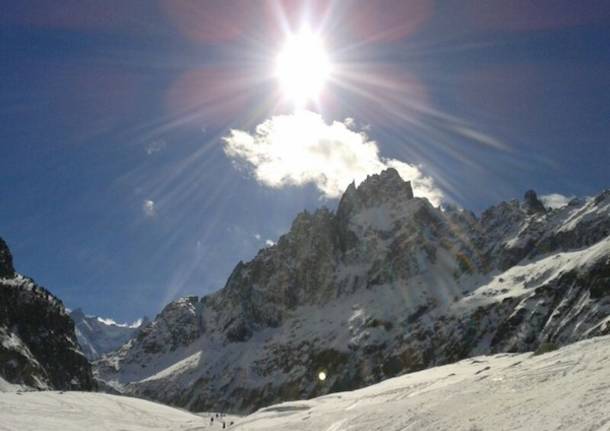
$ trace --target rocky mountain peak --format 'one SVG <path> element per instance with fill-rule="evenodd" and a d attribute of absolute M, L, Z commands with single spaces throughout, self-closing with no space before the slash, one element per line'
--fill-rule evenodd
<path fill-rule="evenodd" d="M 380 173 L 368 176 L 355 190 L 361 198 L 368 198 L 368 205 L 374 205 L 379 203 L 384 199 L 390 198 L 400 200 L 402 199 L 407 200 L 414 197 L 410 181 L 404 181 L 401 177 L 396 169 L 392 168 L 388 168 Z"/>
<path fill-rule="evenodd" d="M 0 277 L 5 278 L 9 278 L 15 276 L 15 271 L 13 265 L 12 256 L 8 247 L 5 241 L 0 237 Z"/>
<path fill-rule="evenodd" d="M 203 332 L 199 317 L 201 311 L 202 303 L 199 297 L 195 296 L 187 296 L 176 300 L 166 305 L 153 322 L 145 325 L 141 325 L 137 335 L 138 340 L 144 340 L 143 347 L 144 351 L 151 353 L 174 351 L 180 346 L 188 345 L 200 336 Z"/>
<path fill-rule="evenodd" d="M 341 198 L 337 211 L 337 216 L 341 220 L 362 209 L 383 205 L 385 203 L 396 203 L 412 199 L 414 198 L 412 187 L 410 181 L 404 181 L 400 176 L 397 170 L 393 168 L 388 168 L 380 173 L 368 176 L 361 184 L 356 187 L 355 183 L 351 183 Z"/>
<path fill-rule="evenodd" d="M 527 213 L 531 215 L 532 214 L 544 214 L 546 211 L 543 204 L 538 198 L 536 192 L 533 190 L 528 190 L 524 196 L 524 202 L 523 206 Z"/>

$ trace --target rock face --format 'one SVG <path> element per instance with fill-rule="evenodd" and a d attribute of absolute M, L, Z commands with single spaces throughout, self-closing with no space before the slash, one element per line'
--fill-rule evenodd
<path fill-rule="evenodd" d="M 76 335 L 77 339 L 82 351 L 89 360 L 94 360 L 99 358 L 105 354 L 116 350 L 136 336 L 141 325 L 148 323 L 147 319 L 141 320 L 132 324 L 119 324 L 112 321 L 95 316 L 85 315 L 81 309 L 76 309 L 69 314 L 74 322 Z"/>
<path fill-rule="evenodd" d="M 528 215 L 537 214 L 535 213 L 542 214 L 546 212 L 545 208 L 541 201 L 539 200 L 535 191 L 534 190 L 530 190 L 525 193 L 523 206 L 526 211 Z"/>
<path fill-rule="evenodd" d="M 13 265 L 12 256 L 8 247 L 4 240 L 0 237 L 0 278 L 8 278 L 13 277 L 15 273 Z"/>
<path fill-rule="evenodd" d="M 45 289 L 37 285 L 34 281 L 19 274 L 15 273 L 10 252 L 4 241 L 0 238 L 0 376 L 10 383 L 19 384 L 38 389 L 53 389 L 90 390 L 95 388 L 90 364 L 79 350 L 74 331 L 74 324 L 66 312 L 62 302 Z"/>
<path fill-rule="evenodd" d="M 113 354 L 95 363 L 96 376 L 117 390 L 196 410 L 217 410 L 247 412 L 278 401 L 304 398 L 365 386 L 396 375 L 481 354 L 535 350 L 543 343 L 564 344 L 610 332 L 610 190 L 590 200 L 577 200 L 560 209 L 546 210 L 531 191 L 523 201 L 504 202 L 486 211 L 478 218 L 466 210 L 434 208 L 426 199 L 414 197 L 409 183 L 402 181 L 395 170 L 388 170 L 346 190 L 335 213 L 326 209 L 298 214 L 289 231 L 274 246 L 261 250 L 252 261 L 237 264 L 223 289 L 204 298 L 186 297 L 167 306 L 138 336 Z M 323 383 L 316 378 L 321 370 L 328 376 Z"/>

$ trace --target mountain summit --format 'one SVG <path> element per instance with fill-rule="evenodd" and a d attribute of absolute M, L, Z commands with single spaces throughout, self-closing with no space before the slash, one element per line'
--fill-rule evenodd
<path fill-rule="evenodd" d="M 5 241 L 0 237 L 0 278 L 9 278 L 14 276 L 15 272 L 13 264 L 12 256 L 8 247 Z"/>
<path fill-rule="evenodd" d="M 338 208 L 337 213 L 340 217 L 348 214 L 357 209 L 376 207 L 391 202 L 400 202 L 412 199 L 414 197 L 411 183 L 402 179 L 396 169 L 389 168 L 379 174 L 368 176 L 357 188 L 354 182 L 350 184 L 341 199 Z"/>

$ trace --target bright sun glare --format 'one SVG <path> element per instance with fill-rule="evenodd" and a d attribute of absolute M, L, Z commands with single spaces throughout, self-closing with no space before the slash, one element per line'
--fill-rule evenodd
<path fill-rule="evenodd" d="M 318 97 L 331 72 L 331 65 L 326 53 L 320 36 L 307 29 L 303 29 L 298 33 L 290 35 L 283 48 L 277 57 L 275 74 L 280 83 L 284 96 L 297 106 L 301 106 L 311 100 L 315 101 Z"/>

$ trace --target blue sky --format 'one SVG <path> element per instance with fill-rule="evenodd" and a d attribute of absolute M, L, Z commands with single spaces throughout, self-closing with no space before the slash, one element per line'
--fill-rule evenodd
<path fill-rule="evenodd" d="M 292 115 L 292 106 L 278 99 L 277 84 L 269 72 L 289 28 L 296 29 L 305 21 L 323 36 L 329 56 L 340 72 L 325 87 L 321 100 L 309 107 L 331 131 L 352 131 L 379 150 L 377 165 L 397 161 L 431 180 L 443 199 L 479 211 L 499 201 L 519 197 L 530 187 L 542 194 L 590 195 L 610 186 L 610 3 L 603 1 L 490 1 L 372 0 L 365 3 L 316 1 L 69 1 L 23 1 L 3 4 L 0 16 L 0 234 L 13 250 L 17 270 L 36 279 L 74 308 L 126 321 L 157 313 L 169 300 L 185 294 L 201 295 L 221 288 L 232 268 L 287 231 L 294 216 L 305 208 L 334 207 L 337 201 L 315 180 L 296 185 L 275 184 L 259 175 L 242 149 L 231 158 L 226 151 L 232 128 L 256 138 L 255 127 L 276 115 Z M 331 146 L 348 152 L 359 143 Z M 320 167 L 334 176 L 335 164 Z"/>

